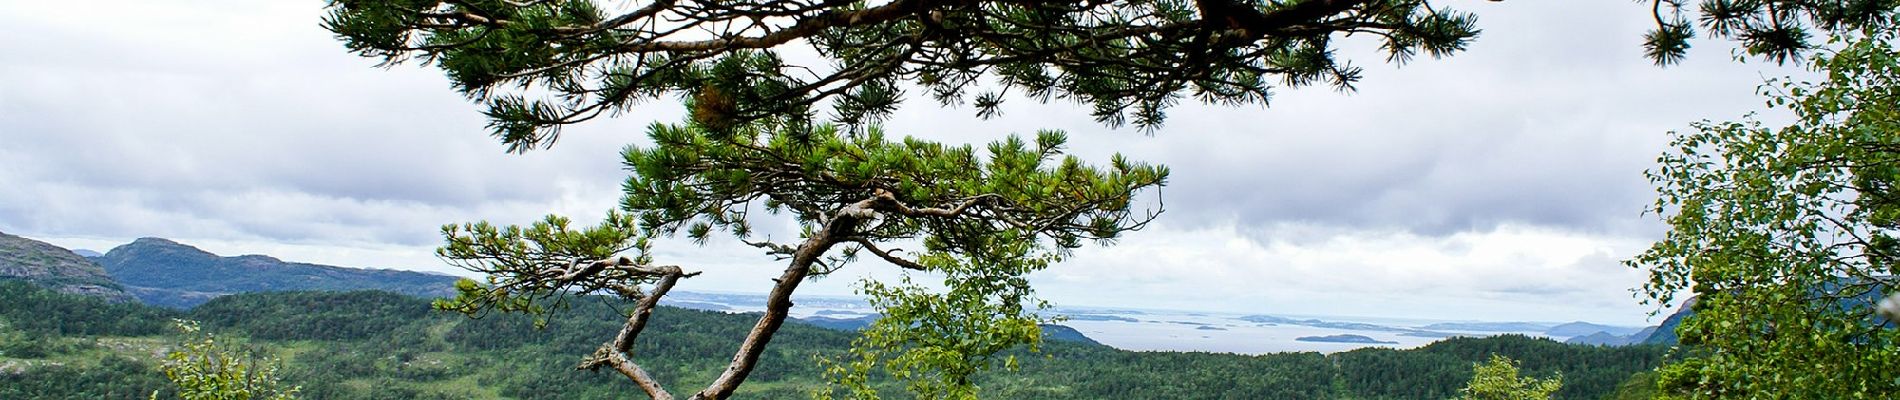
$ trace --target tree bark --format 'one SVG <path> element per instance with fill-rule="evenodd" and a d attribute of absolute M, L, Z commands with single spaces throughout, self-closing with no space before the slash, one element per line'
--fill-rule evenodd
<path fill-rule="evenodd" d="M 690 398 L 697 400 L 722 400 L 728 398 L 745 379 L 755 366 L 764 349 L 788 316 L 792 306 L 791 295 L 809 274 L 812 266 L 832 247 L 852 235 L 859 224 L 877 215 L 873 207 L 883 198 L 875 196 L 850 205 L 840 210 L 819 230 L 802 244 L 794 254 L 789 266 L 779 278 L 768 296 L 765 313 L 759 319 L 737 351 L 729 366 L 706 388 Z"/>

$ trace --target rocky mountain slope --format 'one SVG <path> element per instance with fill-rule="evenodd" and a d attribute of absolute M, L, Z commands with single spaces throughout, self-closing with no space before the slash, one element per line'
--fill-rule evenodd
<path fill-rule="evenodd" d="M 160 238 L 143 238 L 115 248 L 96 259 L 112 277 L 125 286 L 128 291 L 147 304 L 178 308 L 188 308 L 222 295 L 238 293 L 308 290 L 342 291 L 355 290 L 380 290 L 427 298 L 453 296 L 456 277 L 409 271 L 351 268 L 284 261 L 264 255 L 224 257 L 187 245 Z"/>
<path fill-rule="evenodd" d="M 64 293 L 95 296 L 118 302 L 130 301 L 134 298 L 119 284 L 114 281 L 103 268 L 87 258 L 55 245 L 23 237 L 0 233 L 0 279 L 20 279 Z"/>

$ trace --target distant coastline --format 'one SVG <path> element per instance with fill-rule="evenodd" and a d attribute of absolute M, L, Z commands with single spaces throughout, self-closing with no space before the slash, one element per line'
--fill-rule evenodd
<path fill-rule="evenodd" d="M 1317 336 L 1307 336 L 1295 338 L 1296 341 L 1315 342 L 1342 343 L 1377 344 L 1396 344 L 1399 342 L 1391 341 L 1382 341 L 1365 336 L 1349 334 L 1337 334 L 1339 335 Z"/>

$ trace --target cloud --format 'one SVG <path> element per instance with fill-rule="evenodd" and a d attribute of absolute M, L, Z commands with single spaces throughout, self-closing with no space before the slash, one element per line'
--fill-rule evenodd
<path fill-rule="evenodd" d="M 1476 319 L 1554 321 L 1588 318 L 1594 321 L 1639 324 L 1649 308 L 1635 303 L 1627 288 L 1642 275 L 1616 261 L 1647 243 L 1639 240 L 1518 225 L 1440 236 L 1428 236 L 1396 231 L 1345 230 L 1305 224 L 1282 224 L 1263 229 L 1276 240 L 1251 240 L 1235 226 L 1179 228 L 1165 226 L 1131 237 L 1115 247 L 1080 250 L 1074 259 L 1034 277 L 1046 297 L 1066 303 L 1154 308 L 1219 309 L 1231 312 L 1352 315 L 1441 319 Z"/>
<path fill-rule="evenodd" d="M 1296 222 L 1401 230 L 1440 235 L 1517 223 L 1646 235 L 1655 229 L 1637 215 L 1652 193 L 1642 174 L 1666 144 L 1666 133 L 1700 119 L 1737 117 L 1761 104 L 1754 90 L 1764 77 L 1799 72 L 1795 68 L 1732 61 L 1720 54 L 1726 43 L 1699 41 L 1696 56 L 1673 68 L 1657 68 L 1641 55 L 1640 35 L 1649 27 L 1645 10 L 1612 4 L 1563 2 L 1550 4 L 1471 4 L 1465 10 L 1479 13 L 1483 34 L 1470 49 L 1443 60 L 1417 59 L 1401 67 L 1385 63 L 1370 40 L 1350 41 L 1341 54 L 1367 70 L 1357 92 L 1343 93 L 1324 88 L 1281 89 L 1268 108 L 1185 105 L 1172 110 L 1167 125 L 1150 138 L 1130 129 L 1110 130 L 1090 120 L 1086 108 L 1067 104 L 1040 105 L 1022 98 L 1007 104 L 1003 118 L 971 124 L 972 110 L 934 110 L 924 101 L 913 103 L 891 122 L 893 131 L 949 140 L 982 141 L 1048 127 L 1070 131 L 1077 151 L 1099 161 L 1116 152 L 1173 167 L 1176 174 L 1168 192 L 1169 218 L 1177 223 L 1218 224 L 1237 218 L 1242 227 Z"/>
<path fill-rule="evenodd" d="M 914 99 L 888 123 L 890 132 L 952 142 L 979 143 L 1047 128 L 1070 131 L 1074 153 L 1098 162 L 1117 152 L 1174 168 L 1161 225 L 1129 236 L 1116 247 L 1083 249 L 1074 260 L 1035 277 L 1049 298 L 1086 304 L 1384 315 L 1478 316 L 1529 319 L 1564 313 L 1621 322 L 1646 311 L 1627 296 L 1641 275 L 1617 264 L 1660 231 L 1638 213 L 1651 194 L 1641 174 L 1663 148 L 1666 132 L 1704 118 L 1726 119 L 1756 108 L 1755 84 L 1794 69 L 1728 60 L 1722 43 L 1702 42 L 1684 65 L 1657 69 L 1640 55 L 1640 36 L 1650 23 L 1641 5 L 1594 2 L 1519 2 L 1460 6 L 1479 15 L 1484 34 L 1469 50 L 1444 60 L 1418 59 L 1400 68 L 1383 62 L 1368 40 L 1353 38 L 1344 53 L 1368 71 L 1354 94 L 1316 88 L 1279 90 L 1270 108 L 1182 105 L 1155 135 L 1099 126 L 1076 104 L 1007 103 L 1002 118 L 978 121 L 972 108 L 938 108 L 927 99 Z M 292 260 L 337 264 L 442 269 L 429 254 L 439 225 L 481 219 L 520 224 L 553 212 L 586 221 L 613 206 L 624 174 L 618 163 L 621 146 L 642 142 L 645 124 L 680 119 L 678 105 L 659 101 L 623 117 L 572 127 L 554 149 L 513 156 L 486 134 L 478 108 L 454 93 L 434 69 L 371 67 L 376 62 L 351 55 L 317 24 L 322 2 L 227 1 L 181 3 L 116 1 L 74 12 L 60 2 L 23 3 L 0 12 L 0 36 L 21 39 L 0 42 L 0 139 L 0 231 L 94 246 L 145 236 L 171 237 L 225 254 L 268 253 Z M 687 290 L 755 291 L 780 263 L 733 242 L 701 247 L 668 241 L 663 258 L 710 271 Z M 848 293 L 851 279 L 841 275 L 810 289 Z M 851 272 L 889 278 L 888 268 L 869 262 Z"/>
<path fill-rule="evenodd" d="M 561 148 L 527 155 L 509 155 L 485 134 L 479 111 L 450 91 L 434 71 L 413 68 L 375 69 L 372 62 L 349 55 L 316 22 L 319 2 L 158 5 L 130 2 L 77 19 L 58 11 L 0 15 L 0 35 L 35 39 L 0 43 L 0 51 L 15 55 L 1 64 L 0 103 L 0 181 L 9 187 L 0 210 L 0 227 L 55 235 L 160 236 L 309 243 L 396 243 L 413 245 L 434 242 L 439 224 L 489 218 L 518 223 L 551 211 L 592 217 L 612 206 L 623 174 L 617 161 L 620 147 L 643 132 L 638 121 L 607 123 L 572 130 Z"/>

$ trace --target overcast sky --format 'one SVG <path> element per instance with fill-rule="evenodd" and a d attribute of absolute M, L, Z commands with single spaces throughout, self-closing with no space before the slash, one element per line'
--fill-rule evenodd
<path fill-rule="evenodd" d="M 1640 214 L 1653 193 L 1641 174 L 1664 148 L 1668 132 L 1702 119 L 1732 119 L 1762 106 L 1754 88 L 1765 78 L 1800 73 L 1792 68 L 1734 61 L 1724 43 L 1699 42 L 1684 65 L 1658 69 L 1641 56 L 1640 36 L 1650 25 L 1647 5 L 1622 1 L 1446 1 L 1478 15 L 1483 34 L 1466 53 L 1393 67 L 1360 42 L 1342 52 L 1367 70 L 1355 94 L 1324 89 L 1281 90 L 1269 107 L 1179 106 L 1156 135 L 1096 125 L 1081 106 L 1015 101 L 995 120 L 976 120 L 972 109 L 940 109 L 926 99 L 913 100 L 887 125 L 892 133 L 975 144 L 1044 128 L 1068 130 L 1075 151 L 1097 161 L 1115 152 L 1173 167 L 1163 220 L 1109 247 L 1085 247 L 1071 260 L 1032 277 L 1043 296 L 1061 305 L 1168 308 L 1259 313 L 1654 324 L 1631 292 L 1644 275 L 1619 264 L 1662 233 L 1661 225 Z M 0 231 L 101 252 L 139 237 L 166 237 L 225 255 L 267 254 L 294 261 L 456 273 L 431 255 L 441 224 L 480 220 L 522 224 L 552 212 L 591 221 L 614 205 L 623 176 L 617 161 L 621 146 L 642 141 L 645 124 L 679 120 L 677 104 L 654 104 L 622 117 L 569 128 L 555 149 L 512 156 L 486 134 L 479 109 L 452 92 L 438 71 L 408 65 L 384 70 L 346 52 L 318 23 L 323 2 L 211 0 L 182 2 L 8 2 L 0 7 L 0 94 Z M 783 264 L 729 241 L 702 247 L 671 241 L 658 250 L 661 261 L 708 272 L 681 285 L 682 290 L 764 292 Z M 892 277 L 889 265 L 867 262 L 804 289 L 812 293 L 849 294 L 856 273 Z"/>

